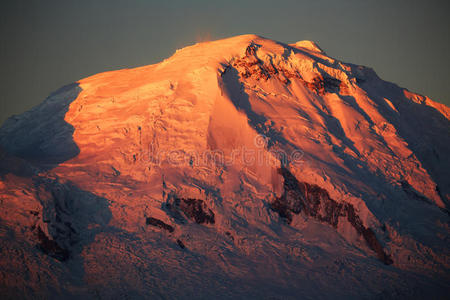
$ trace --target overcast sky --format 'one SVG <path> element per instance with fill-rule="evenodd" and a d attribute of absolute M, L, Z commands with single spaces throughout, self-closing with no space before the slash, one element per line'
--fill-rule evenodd
<path fill-rule="evenodd" d="M 314 40 L 331 56 L 345 61 L 372 67 L 383 79 L 394 82 L 413 91 L 426 95 L 437 101 L 450 105 L 450 40 L 449 1 L 355 0 L 326 0 L 304 1 L 263 0 L 255 1 L 193 0 L 165 1 L 123 0 L 59 1 L 33 0 L 1 0 L 0 5 L 0 124 L 10 115 L 20 113 L 43 101 L 53 90 L 90 75 L 106 71 L 155 63 L 173 54 L 176 49 L 207 39 L 217 39 L 241 34 L 252 33 L 284 42 L 293 42 L 306 39 Z"/>

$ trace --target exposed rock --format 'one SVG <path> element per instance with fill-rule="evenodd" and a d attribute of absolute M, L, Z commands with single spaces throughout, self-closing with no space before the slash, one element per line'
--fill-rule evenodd
<path fill-rule="evenodd" d="M 82 197 L 82 195 L 78 195 L 79 190 L 70 184 L 65 184 L 58 182 L 58 180 L 42 177 L 38 177 L 33 180 L 38 191 L 36 195 L 43 207 L 42 216 L 43 222 L 47 224 L 48 231 L 54 241 L 57 241 L 64 249 L 75 244 L 79 239 L 79 237 L 72 225 L 72 218 L 75 212 L 75 204 L 78 196 Z"/>
<path fill-rule="evenodd" d="M 347 219 L 352 225 L 360 235 L 362 235 L 368 245 L 372 250 L 376 252 L 379 259 L 387 265 L 393 264 L 393 261 L 389 255 L 385 253 L 383 248 L 372 229 L 370 228 L 366 228 L 363 224 L 360 218 L 355 211 L 353 206 L 350 204 L 345 204 L 345 210 L 347 217 Z"/>
<path fill-rule="evenodd" d="M 69 182 L 60 182 L 58 177 L 50 177 L 38 176 L 33 178 L 36 198 L 42 206 L 42 211 L 30 211 L 30 214 L 36 217 L 40 217 L 47 229 L 45 233 L 37 224 L 37 237 L 39 241 L 38 247 L 45 253 L 59 260 L 63 261 L 78 255 L 78 248 L 73 248 L 73 246 L 86 241 L 90 234 L 88 227 L 97 224 L 105 222 L 109 219 L 110 213 L 107 207 L 106 199 L 97 196 L 91 193 L 81 190 L 76 186 Z"/>
<path fill-rule="evenodd" d="M 227 231 L 226 233 L 225 231 L 226 236 L 227 236 L 233 241 L 234 241 L 234 237 L 231 233 Z"/>
<path fill-rule="evenodd" d="M 176 241 L 178 245 L 181 249 L 185 249 L 185 246 L 183 242 L 179 239 L 176 240 Z"/>
<path fill-rule="evenodd" d="M 291 223 L 292 217 L 291 213 L 299 214 L 302 210 L 306 215 L 314 217 L 320 221 L 327 223 L 336 228 L 338 223 L 339 216 L 343 216 L 343 205 L 330 198 L 328 192 L 316 185 L 300 182 L 285 168 L 281 168 L 279 171 L 284 179 L 284 192 L 282 196 L 270 204 L 272 209 L 279 212 L 280 216 L 286 218 L 289 224 Z"/>
<path fill-rule="evenodd" d="M 121 175 L 121 172 L 112 166 L 111 167 L 113 171 L 113 176 L 117 177 L 117 176 Z"/>
<path fill-rule="evenodd" d="M 173 226 L 169 225 L 158 219 L 151 217 L 147 217 L 146 219 L 146 223 L 147 225 L 151 225 L 157 227 L 158 227 L 167 231 L 171 233 L 175 230 L 174 229 Z"/>
<path fill-rule="evenodd" d="M 393 263 L 392 259 L 385 253 L 381 244 L 378 240 L 373 230 L 364 226 L 360 218 L 355 211 L 354 207 L 348 203 L 340 203 L 330 198 L 329 193 L 324 189 L 316 185 L 298 181 L 294 175 L 287 168 L 281 168 L 279 171 L 284 179 L 284 192 L 282 196 L 274 200 L 270 205 L 271 209 L 275 211 L 290 224 L 292 220 L 292 213 L 297 214 L 303 211 L 305 215 L 310 216 L 322 222 L 329 224 L 335 228 L 337 228 L 340 216 L 346 216 L 348 221 L 355 229 L 359 235 L 362 235 L 369 247 L 376 252 L 379 259 L 388 265 Z"/>
<path fill-rule="evenodd" d="M 186 216 L 194 221 L 199 224 L 205 223 L 214 224 L 215 222 L 215 216 L 213 211 L 209 209 L 204 201 L 199 199 L 185 198 L 174 198 L 172 203 L 166 203 L 166 207 L 171 213 L 175 218 L 180 219 L 179 211 L 182 211 Z"/>
<path fill-rule="evenodd" d="M 341 81 L 337 79 L 329 77 L 319 76 L 317 76 L 310 82 L 303 81 L 306 87 L 320 95 L 324 95 L 326 93 L 332 93 L 339 92 L 340 90 L 341 85 Z"/>
<path fill-rule="evenodd" d="M 325 75 L 319 74 L 310 81 L 306 81 L 299 73 L 281 65 L 275 65 L 272 61 L 266 62 L 257 57 L 257 53 L 258 45 L 252 43 L 252 44 L 247 47 L 245 56 L 234 60 L 231 67 L 234 67 L 242 78 L 252 78 L 256 80 L 262 79 L 267 80 L 272 77 L 276 77 L 286 84 L 290 83 L 290 79 L 294 79 L 298 80 L 311 91 L 319 95 L 323 95 L 326 93 L 339 93 L 341 88 L 346 90 L 347 86 L 338 79 Z M 229 67 L 224 70 L 222 74 L 223 76 Z"/>
<path fill-rule="evenodd" d="M 37 235 L 39 242 L 38 247 L 41 251 L 50 256 L 60 261 L 65 261 L 69 258 L 70 254 L 68 250 L 63 248 L 62 247 L 58 245 L 58 243 L 53 240 L 49 239 L 45 233 L 44 233 L 40 227 L 37 227 Z"/>

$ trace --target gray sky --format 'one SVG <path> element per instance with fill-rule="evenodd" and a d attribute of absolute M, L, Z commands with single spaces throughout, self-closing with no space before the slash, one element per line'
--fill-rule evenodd
<path fill-rule="evenodd" d="M 292 42 L 305 39 L 316 41 L 330 56 L 349 62 L 373 67 L 380 77 L 416 92 L 426 95 L 437 101 L 450 105 L 450 34 L 449 1 L 358 0 L 272 1 L 177 0 L 167 1 L 122 0 L 59 1 L 35 0 L 2 0 L 0 4 L 0 124 L 10 115 L 20 113 L 43 101 L 49 93 L 64 85 L 96 73 L 123 68 L 152 64 L 172 55 L 176 49 L 208 38 L 217 39 L 241 34 L 252 33 L 284 42 Z"/>

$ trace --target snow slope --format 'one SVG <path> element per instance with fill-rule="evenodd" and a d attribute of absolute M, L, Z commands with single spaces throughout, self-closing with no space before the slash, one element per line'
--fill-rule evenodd
<path fill-rule="evenodd" d="M 371 68 L 341 62 L 330 57 L 314 42 L 302 41 L 288 45 L 254 35 L 245 35 L 217 41 L 200 43 L 177 51 L 174 55 L 159 64 L 98 74 L 57 90 L 41 104 L 24 114 L 11 117 L 0 130 L 0 236 L 2 241 L 0 265 L 0 293 L 11 298 L 125 298 L 244 298 L 307 299 L 440 297 L 449 291 L 449 270 L 450 140 L 449 107 L 380 79 Z"/>

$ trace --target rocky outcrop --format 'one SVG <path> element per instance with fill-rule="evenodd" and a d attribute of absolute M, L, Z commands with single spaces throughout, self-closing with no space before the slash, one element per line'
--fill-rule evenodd
<path fill-rule="evenodd" d="M 146 219 L 146 223 L 147 225 L 151 225 L 162 229 L 167 231 L 171 233 L 175 231 L 174 230 L 173 226 L 169 225 L 158 219 L 151 217 L 147 217 Z"/>
<path fill-rule="evenodd" d="M 186 217 L 191 219 L 198 224 L 204 224 L 202 223 L 211 224 L 215 224 L 215 215 L 213 211 L 209 209 L 204 201 L 199 199 L 187 198 L 174 198 L 165 205 L 171 215 L 177 219 L 180 219 L 180 212 L 183 212 Z"/>
<path fill-rule="evenodd" d="M 318 186 L 298 181 L 292 173 L 284 167 L 279 170 L 284 179 L 284 192 L 282 196 L 276 199 L 270 204 L 271 208 L 279 213 L 281 217 L 285 218 L 288 224 L 290 224 L 292 220 L 292 213 L 297 214 L 303 211 L 306 215 L 314 217 L 320 221 L 331 225 L 336 228 L 338 223 L 338 218 L 343 214 L 343 205 L 330 198 L 328 192 Z"/>
<path fill-rule="evenodd" d="M 322 74 L 317 73 L 313 80 L 307 81 L 296 71 L 278 64 L 274 64 L 270 59 L 270 62 L 266 62 L 257 57 L 257 53 L 258 45 L 253 43 L 246 48 L 245 56 L 236 59 L 232 62 L 231 66 L 237 70 L 241 78 L 252 78 L 256 80 L 267 80 L 273 77 L 277 78 L 286 84 L 290 83 L 291 79 L 295 79 L 299 81 L 307 88 L 311 91 L 319 95 L 323 95 L 326 93 L 339 93 L 341 89 L 346 89 L 345 84 L 338 79 Z M 228 70 L 226 68 L 222 75 Z"/>
<path fill-rule="evenodd" d="M 185 249 L 186 248 L 183 242 L 179 239 L 176 240 L 176 241 L 178 245 L 181 249 Z"/>
<path fill-rule="evenodd" d="M 37 227 L 37 237 L 39 242 L 37 246 L 42 252 L 60 261 L 65 261 L 69 258 L 70 254 L 69 250 L 62 248 L 56 241 L 52 240 L 44 233 L 40 227 Z"/>
<path fill-rule="evenodd" d="M 70 255 L 69 249 L 79 240 L 78 233 L 72 226 L 73 203 L 74 199 L 72 197 L 71 186 L 59 183 L 57 180 L 43 177 L 35 177 L 34 182 L 36 189 L 36 195 L 42 206 L 42 221 L 47 228 L 48 236 L 42 231 L 41 227 L 37 227 L 37 235 L 39 242 L 38 248 L 48 255 L 59 260 L 67 260 Z"/>
<path fill-rule="evenodd" d="M 311 82 L 307 82 L 303 80 L 302 79 L 303 84 L 311 90 L 320 95 L 324 95 L 326 93 L 339 93 L 340 90 L 343 85 L 341 81 L 335 78 L 318 75 L 318 76 L 314 78 Z"/>
<path fill-rule="evenodd" d="M 330 198 L 329 193 L 324 189 L 316 185 L 298 181 L 296 177 L 286 168 L 281 168 L 279 171 L 284 179 L 284 192 L 282 196 L 274 200 L 270 205 L 271 209 L 278 212 L 279 216 L 285 219 L 289 225 L 292 221 L 292 214 L 298 214 L 302 212 L 306 215 L 328 224 L 336 228 L 339 222 L 339 217 L 345 217 L 346 219 L 364 239 L 369 247 L 376 253 L 378 258 L 383 262 L 388 265 L 393 263 L 392 259 L 385 253 L 383 248 L 372 229 L 365 227 L 352 205 L 348 203 L 340 203 Z"/>
<path fill-rule="evenodd" d="M 360 235 L 362 235 L 364 239 L 370 248 L 376 253 L 378 258 L 387 265 L 393 264 L 392 258 L 387 254 L 385 252 L 381 244 L 377 238 L 374 232 L 371 228 L 366 228 L 363 224 L 360 218 L 355 211 L 353 206 L 349 204 L 345 204 L 345 212 L 347 219 L 352 225 Z"/>

